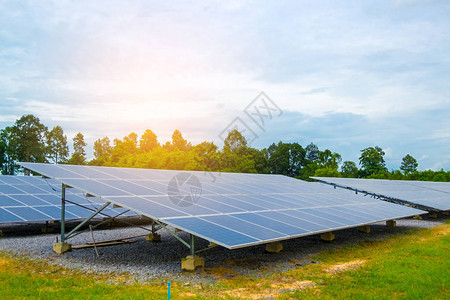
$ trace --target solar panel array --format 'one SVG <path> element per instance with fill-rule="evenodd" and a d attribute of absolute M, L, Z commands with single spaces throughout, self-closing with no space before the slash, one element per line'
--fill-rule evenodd
<path fill-rule="evenodd" d="M 423 213 L 419 210 L 389 203 L 317 183 L 310 183 L 279 175 L 223 173 L 117 168 L 104 167 L 19 163 L 24 167 L 46 176 L 54 178 L 70 186 L 103 199 L 117 204 L 230 249 L 276 241 L 362 225 L 384 220 L 406 217 Z"/>
<path fill-rule="evenodd" d="M 384 197 L 398 200 L 427 207 L 432 209 L 436 209 L 445 211 L 450 209 L 450 183 L 446 182 L 409 181 L 401 180 L 362 179 L 350 178 L 318 177 L 311 177 L 317 180 L 342 187 Z"/>
<path fill-rule="evenodd" d="M 61 184 L 54 180 L 31 176 L 0 176 L 0 223 L 23 222 L 44 221 L 59 220 L 61 217 Z M 106 202 L 94 197 L 87 197 L 82 192 L 72 189 L 67 189 L 66 194 L 66 199 L 71 202 L 66 202 L 66 219 L 80 219 L 89 217 L 92 213 L 92 210 L 96 210 L 102 206 Z M 107 208 L 103 211 L 105 215 L 115 216 L 125 210 L 117 209 Z M 134 212 L 125 215 L 135 214 Z M 78 204 L 77 206 L 70 201 Z"/>

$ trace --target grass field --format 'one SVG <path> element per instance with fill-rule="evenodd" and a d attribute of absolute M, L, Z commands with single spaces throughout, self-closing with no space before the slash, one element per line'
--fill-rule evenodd
<path fill-rule="evenodd" d="M 232 274 L 228 276 L 231 271 L 225 267 L 217 268 L 207 268 L 203 271 L 216 278 L 215 283 L 205 284 L 188 284 L 172 283 L 172 299 L 183 299 L 187 298 L 200 299 L 210 298 L 247 299 L 273 298 L 288 299 L 296 298 L 303 299 L 334 299 L 338 298 L 367 299 L 449 299 L 450 267 L 450 221 L 445 224 L 431 229 L 424 229 L 397 235 L 380 242 L 366 242 L 336 250 L 324 252 L 315 258 L 319 263 L 297 268 L 283 273 L 272 274 L 262 278 L 254 278 Z M 167 299 L 167 288 L 164 279 L 145 283 L 137 283 L 130 275 L 88 274 L 65 269 L 39 261 L 21 257 L 11 253 L 0 252 L 0 281 L 2 285 L 0 292 L 0 299 L 55 299 L 59 297 L 67 299 L 90 299 L 107 298 L 128 299 L 132 298 L 149 299 Z"/>

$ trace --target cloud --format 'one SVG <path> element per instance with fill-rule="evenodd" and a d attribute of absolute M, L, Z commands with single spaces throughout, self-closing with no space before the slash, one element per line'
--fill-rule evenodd
<path fill-rule="evenodd" d="M 106 135 L 121 138 L 132 131 L 141 132 L 148 128 L 154 130 L 162 140 L 169 139 L 173 129 L 179 129 L 195 143 L 206 139 L 220 143 L 219 134 L 246 106 L 261 91 L 265 91 L 286 114 L 272 122 L 264 132 L 259 132 L 255 146 L 264 147 L 277 140 L 299 141 L 303 146 L 313 140 L 322 148 L 329 148 L 354 161 L 364 147 L 378 145 L 390 150 L 389 165 L 395 167 L 405 152 L 414 152 L 414 156 L 423 158 L 422 167 L 432 167 L 441 162 L 448 168 L 445 156 L 450 146 L 448 141 L 450 104 L 449 62 L 450 42 L 448 38 L 450 4 L 446 1 L 404 1 L 351 3 L 344 1 L 306 2 L 261 2 L 249 1 L 215 2 L 97 1 L 0 2 L 0 111 L 0 125 L 8 126 L 14 117 L 29 113 L 36 114 L 48 127 L 60 124 L 70 136 L 81 130 L 91 142 Z"/>

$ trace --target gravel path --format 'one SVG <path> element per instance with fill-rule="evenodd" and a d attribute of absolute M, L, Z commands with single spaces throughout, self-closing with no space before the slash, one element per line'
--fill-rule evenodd
<path fill-rule="evenodd" d="M 172 236 L 161 229 L 162 243 L 153 243 L 146 241 L 143 237 L 137 238 L 135 243 L 97 248 L 101 256 L 97 257 L 93 248 L 79 249 L 57 256 L 52 250 L 52 246 L 56 241 L 58 234 L 47 234 L 14 236 L 9 234 L 0 238 L 0 250 L 5 250 L 35 258 L 44 259 L 58 265 L 72 269 L 90 270 L 96 272 L 128 272 L 139 280 L 161 279 L 185 282 L 214 280 L 214 270 L 218 267 L 225 267 L 228 271 L 225 275 L 233 278 L 234 274 L 249 275 L 255 277 L 264 276 L 270 273 L 284 271 L 315 262 L 310 259 L 312 255 L 324 250 L 338 248 L 364 241 L 371 241 L 382 240 L 397 233 L 406 232 L 416 228 L 430 228 L 444 223 L 448 218 L 416 220 L 411 218 L 397 221 L 397 228 L 386 227 L 384 222 L 371 225 L 371 234 L 360 233 L 356 228 L 335 232 L 336 240 L 330 243 L 321 241 L 318 235 L 283 241 L 284 250 L 278 254 L 265 253 L 265 246 L 261 245 L 234 250 L 217 247 L 198 254 L 205 258 L 205 269 L 194 272 L 181 272 L 181 258 L 189 254 L 188 249 Z M 140 228 L 132 227 L 119 228 L 94 231 L 95 241 L 115 239 L 148 233 Z M 92 241 L 91 234 L 87 232 L 79 235 L 70 240 L 73 245 L 84 244 Z M 196 239 L 196 249 L 202 249 L 208 247 L 208 242 L 200 239 Z M 181 232 L 177 234 L 188 242 L 188 233 Z"/>

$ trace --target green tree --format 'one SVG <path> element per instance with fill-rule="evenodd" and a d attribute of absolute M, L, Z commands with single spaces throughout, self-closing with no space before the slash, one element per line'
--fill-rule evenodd
<path fill-rule="evenodd" d="M 318 146 L 311 142 L 305 149 L 306 151 L 306 160 L 307 158 L 310 162 L 314 162 L 318 160 L 319 156 L 319 150 Z"/>
<path fill-rule="evenodd" d="M 125 159 L 127 157 L 131 158 L 133 156 L 138 152 L 137 143 L 137 134 L 132 132 L 127 136 L 125 136 L 122 140 L 118 139 L 114 139 L 113 143 L 114 145 L 113 149 L 111 151 L 111 162 L 116 163 L 118 163 L 121 159 Z M 122 164 L 120 165 L 114 165 L 117 166 L 125 166 Z"/>
<path fill-rule="evenodd" d="M 218 148 L 214 143 L 210 142 L 203 142 L 193 147 L 192 151 L 196 153 L 198 157 L 199 157 L 203 160 L 203 164 L 205 165 L 207 170 L 212 171 L 216 171 L 218 170 L 220 165 L 219 159 L 219 153 L 217 152 Z"/>
<path fill-rule="evenodd" d="M 101 139 L 97 139 L 94 143 L 94 158 L 97 159 L 101 158 L 102 157 L 107 157 L 110 155 L 112 148 L 110 140 L 108 137 L 105 137 Z"/>
<path fill-rule="evenodd" d="M 46 162 L 46 155 L 47 147 L 46 149 L 45 139 L 47 132 L 47 127 L 40 123 L 40 119 L 32 115 L 25 115 L 15 122 L 15 123 L 11 128 L 9 132 L 8 143 L 8 149 L 12 159 L 15 160 L 30 162 Z"/>
<path fill-rule="evenodd" d="M 107 163 L 111 158 L 111 154 L 112 148 L 110 139 L 107 137 L 105 137 L 101 139 L 97 139 L 94 143 L 93 150 L 94 148 L 94 159 L 89 162 L 89 165 L 94 165 L 101 166 L 107 164 Z"/>
<path fill-rule="evenodd" d="M 339 173 L 336 169 L 332 168 L 320 168 L 316 170 L 315 171 L 314 176 L 317 177 L 342 177 L 341 173 Z"/>
<path fill-rule="evenodd" d="M 11 149 L 7 146 L 9 146 L 9 139 L 12 131 L 11 127 L 7 127 L 4 129 L 0 130 L 0 173 L 4 175 L 14 175 L 14 171 L 15 165 L 13 160 L 11 157 Z"/>
<path fill-rule="evenodd" d="M 229 149 L 232 153 L 236 153 L 247 147 L 247 142 L 245 138 L 238 130 L 234 129 L 235 130 L 230 131 L 224 141 L 224 147 L 229 147 Z"/>
<path fill-rule="evenodd" d="M 358 176 L 358 169 L 356 163 L 352 161 L 344 161 L 344 162 L 341 168 L 341 172 L 343 177 L 348 178 L 357 178 Z"/>
<path fill-rule="evenodd" d="M 84 139 L 83 133 L 78 132 L 73 139 L 73 145 L 74 151 L 71 157 L 68 161 L 69 164 L 78 165 L 85 165 L 86 163 L 86 154 L 84 148 L 87 145 Z"/>
<path fill-rule="evenodd" d="M 400 169 L 404 172 L 405 176 L 406 175 L 416 172 L 414 171 L 417 171 L 418 163 L 416 159 L 409 154 L 408 154 L 404 157 L 403 157 Z"/>
<path fill-rule="evenodd" d="M 297 143 L 284 143 L 280 141 L 277 145 L 273 144 L 268 148 L 269 158 L 269 162 L 270 172 L 276 174 L 281 174 L 294 177 L 299 175 L 301 170 L 307 163 L 305 156 L 306 156 L 306 150 L 302 146 Z"/>
<path fill-rule="evenodd" d="M 267 151 L 263 150 L 259 150 L 254 148 L 249 147 L 245 151 L 247 155 L 250 155 L 250 158 L 254 161 L 254 165 L 257 173 L 263 174 L 267 174 L 271 172 L 270 171 L 269 162 L 265 153 Z"/>
<path fill-rule="evenodd" d="M 250 150 L 247 146 L 247 142 L 244 136 L 237 130 L 232 130 L 234 131 L 230 131 L 224 141 L 223 151 L 220 154 L 220 171 L 229 172 L 256 173 L 255 162 L 252 155 L 254 152 Z"/>
<path fill-rule="evenodd" d="M 340 163 L 341 163 L 342 159 L 340 154 L 335 152 L 333 152 L 328 149 L 319 152 L 317 161 L 320 167 L 323 168 L 328 168 L 337 170 Z"/>
<path fill-rule="evenodd" d="M 377 146 L 373 147 L 369 147 L 361 150 L 361 155 L 359 159 L 361 167 L 360 171 L 362 176 L 371 176 L 369 175 L 385 172 L 387 171 L 385 164 L 384 158 L 385 152 L 380 147 Z"/>
<path fill-rule="evenodd" d="M 147 152 L 154 149 L 159 146 L 159 143 L 158 143 L 156 134 L 151 130 L 147 129 L 143 134 L 141 137 L 139 144 L 140 149 L 146 152 Z"/>
<path fill-rule="evenodd" d="M 169 151 L 173 151 L 177 149 L 181 151 L 189 151 L 192 147 L 191 143 L 188 143 L 183 137 L 180 131 L 179 130 L 175 130 L 172 135 L 172 141 L 170 142 L 166 142 L 163 147 L 165 150 Z"/>
<path fill-rule="evenodd" d="M 69 148 L 67 144 L 67 138 L 64 134 L 63 130 L 60 126 L 56 126 L 48 132 L 47 137 L 47 148 L 48 156 L 52 159 L 54 163 L 58 164 L 58 162 L 65 162 L 69 154 Z"/>

